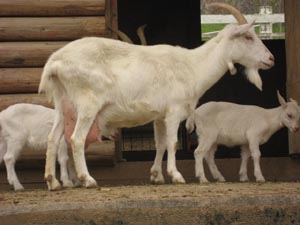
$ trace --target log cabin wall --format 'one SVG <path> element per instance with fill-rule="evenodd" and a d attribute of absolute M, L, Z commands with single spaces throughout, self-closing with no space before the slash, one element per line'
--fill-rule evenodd
<path fill-rule="evenodd" d="M 41 104 L 49 106 L 43 96 L 37 96 L 38 87 L 43 66 L 51 53 L 60 48 L 69 42 L 86 36 L 113 37 L 111 32 L 107 28 L 107 24 L 117 29 L 117 17 L 116 0 L 57 0 L 39 1 L 41 0 L 0 0 L 0 101 L 0 110 L 4 109 L 8 106 L 15 103 L 22 102 Z"/>
<path fill-rule="evenodd" d="M 285 0 L 285 9 L 286 31 L 286 47 L 287 69 L 287 81 L 286 85 L 287 89 L 287 95 L 292 98 L 296 100 L 300 103 L 300 50 L 299 46 L 300 42 L 300 13 L 299 15 L 300 9 L 300 1 L 294 0 Z M 293 134 L 289 132 L 289 154 L 300 154 L 300 132 Z"/>
<path fill-rule="evenodd" d="M 38 104 L 52 107 L 43 95 L 37 95 L 38 87 L 44 64 L 52 52 L 62 47 L 69 42 L 87 36 L 107 37 L 116 39 L 115 34 L 111 33 L 107 26 L 117 29 L 117 0 L 49 0 L 45 1 L 35 0 L 0 0 L 0 106 L 0 111 L 15 103 L 27 103 Z M 115 154 L 114 142 L 111 145 L 100 145 L 106 150 L 101 153 L 100 158 L 114 158 Z M 101 146 L 94 145 L 91 151 L 93 155 L 97 155 L 97 149 Z M 29 155 L 35 153 L 30 151 Z"/>

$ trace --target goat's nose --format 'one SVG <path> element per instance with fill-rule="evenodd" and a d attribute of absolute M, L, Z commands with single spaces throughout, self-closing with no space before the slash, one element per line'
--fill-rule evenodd
<path fill-rule="evenodd" d="M 270 53 L 269 60 L 274 62 L 275 60 L 274 56 L 271 54 Z"/>

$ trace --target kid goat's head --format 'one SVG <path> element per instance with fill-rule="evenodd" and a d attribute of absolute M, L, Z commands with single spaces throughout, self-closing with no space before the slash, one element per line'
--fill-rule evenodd
<path fill-rule="evenodd" d="M 262 90 L 262 82 L 258 72 L 259 68 L 264 70 L 269 69 L 274 65 L 274 57 L 267 48 L 262 42 L 256 34 L 253 25 L 254 21 L 248 23 L 245 17 L 235 8 L 230 5 L 222 3 L 212 3 L 207 5 L 210 8 L 214 8 L 223 9 L 231 13 L 235 17 L 238 22 L 238 25 L 228 25 L 221 31 L 219 35 L 221 35 L 220 41 L 224 43 L 225 52 L 229 55 L 227 55 L 228 62 L 227 62 L 231 74 L 235 74 L 236 70 L 234 67 L 234 63 L 238 63 L 246 67 L 245 71 L 248 79 L 259 89 Z"/>
<path fill-rule="evenodd" d="M 298 104 L 295 100 L 291 99 L 290 100 L 289 102 L 286 102 L 282 96 L 280 94 L 278 90 L 277 92 L 278 100 L 280 104 L 283 109 L 281 114 L 280 117 L 280 122 L 282 126 L 286 126 L 291 132 L 296 132 L 299 130 L 300 120 L 300 108 Z"/>

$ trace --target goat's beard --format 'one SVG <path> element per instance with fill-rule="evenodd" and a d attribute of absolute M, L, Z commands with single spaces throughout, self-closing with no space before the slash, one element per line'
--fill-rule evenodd
<path fill-rule="evenodd" d="M 246 68 L 245 71 L 246 76 L 248 80 L 252 83 L 261 91 L 262 91 L 262 81 L 260 76 L 258 72 L 258 69 L 256 69 L 250 68 L 252 69 Z"/>

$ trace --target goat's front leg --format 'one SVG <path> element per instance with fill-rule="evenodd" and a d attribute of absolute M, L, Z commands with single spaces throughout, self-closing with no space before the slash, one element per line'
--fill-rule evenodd
<path fill-rule="evenodd" d="M 265 182 L 265 179 L 262 174 L 260 166 L 260 159 L 261 155 L 258 142 L 256 140 L 252 140 L 250 141 L 249 142 L 249 146 L 250 150 L 254 165 L 254 174 L 257 182 Z"/>
<path fill-rule="evenodd" d="M 90 175 L 86 164 L 85 155 L 85 144 L 87 137 L 88 134 L 92 125 L 97 114 L 97 111 L 87 107 L 88 108 L 77 109 L 78 111 L 78 115 L 75 128 L 73 133 L 71 137 L 71 142 L 73 153 L 73 157 L 76 170 L 78 178 L 79 178 L 82 183 L 83 186 L 89 188 L 97 187 L 97 183 Z"/>
<path fill-rule="evenodd" d="M 60 140 L 63 135 L 64 125 L 63 119 L 63 115 L 59 109 L 56 109 L 55 113 L 55 117 L 53 126 L 48 136 L 48 143 L 46 156 L 45 173 L 44 177 L 47 183 L 49 191 L 50 190 L 57 190 L 61 189 L 61 186 L 59 182 L 56 178 L 56 172 L 55 168 L 57 151 L 58 151 Z"/>
<path fill-rule="evenodd" d="M 154 120 L 154 132 L 155 138 L 156 154 L 153 166 L 151 168 L 150 172 L 151 174 L 150 181 L 155 184 L 163 184 L 165 181 L 162 172 L 162 162 L 165 150 L 166 150 L 166 129 L 164 121 L 160 120 L 156 120 L 155 122 Z"/>
<path fill-rule="evenodd" d="M 241 146 L 241 164 L 239 172 L 240 180 L 242 182 L 248 182 L 249 180 L 247 173 L 247 167 L 248 161 L 250 157 L 250 151 L 248 146 L 244 145 L 245 146 Z"/>
<path fill-rule="evenodd" d="M 183 177 L 179 171 L 177 170 L 176 163 L 176 156 L 175 158 L 176 150 L 176 145 L 178 140 L 177 137 L 178 129 L 181 121 L 181 117 L 177 115 L 176 116 L 177 112 L 173 112 L 170 116 L 166 117 L 165 121 L 166 127 L 167 150 L 168 154 L 167 163 L 167 171 L 169 176 L 171 176 L 173 184 L 174 183 L 185 183 L 185 181 Z"/>

